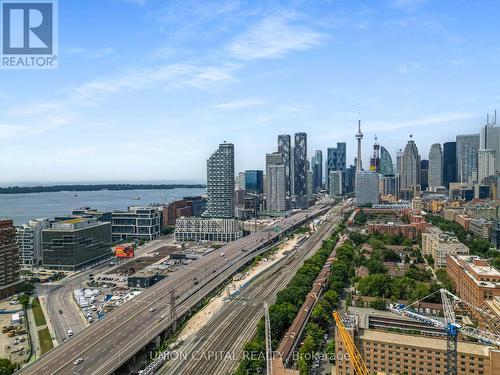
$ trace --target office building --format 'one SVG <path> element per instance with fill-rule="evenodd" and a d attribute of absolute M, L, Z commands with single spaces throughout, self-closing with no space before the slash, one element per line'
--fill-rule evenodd
<path fill-rule="evenodd" d="M 428 181 L 429 165 L 429 161 L 427 160 L 421 160 L 420 165 L 420 191 L 424 191 L 428 189 Z M 415 187 L 412 189 L 415 190 Z"/>
<path fill-rule="evenodd" d="M 435 191 L 436 188 L 443 186 L 443 154 L 441 144 L 436 143 L 431 146 L 429 153 L 429 163 L 428 182 L 429 190 Z"/>
<path fill-rule="evenodd" d="M 22 269 L 30 270 L 39 266 L 42 264 L 42 230 L 48 228 L 50 224 L 49 219 L 34 219 L 36 220 L 31 220 L 26 224 L 16 227 L 16 237 L 19 248 L 20 265 Z"/>
<path fill-rule="evenodd" d="M 158 238 L 160 235 L 161 217 L 160 212 L 158 207 L 129 207 L 128 211 L 116 211 L 112 213 L 112 224 L 111 228 L 113 241 L 127 240 L 132 239 L 152 240 Z"/>
<path fill-rule="evenodd" d="M 380 173 L 384 176 L 394 175 L 394 167 L 391 155 L 390 154 L 385 147 L 381 146 L 380 149 Z"/>
<path fill-rule="evenodd" d="M 245 191 L 250 193 L 259 194 L 263 194 L 264 190 L 263 181 L 263 170 L 246 170 L 245 173 Z"/>
<path fill-rule="evenodd" d="M 74 209 L 72 210 L 71 215 L 73 217 L 80 217 L 95 218 L 99 221 L 104 222 L 111 222 L 112 215 L 112 211 L 101 211 L 87 207 L 82 207 L 84 208 Z"/>
<path fill-rule="evenodd" d="M 379 203 L 379 174 L 375 172 L 364 171 L 356 173 L 356 206 L 363 206 L 369 204 L 375 204 Z"/>
<path fill-rule="evenodd" d="M 495 151 L 495 155 L 500 155 L 500 127 L 496 127 L 496 110 L 491 122 L 490 121 L 489 114 L 487 118 L 487 124 L 481 128 L 480 139 L 480 149 L 491 149 Z M 500 171 L 500 166 L 497 160 L 495 160 L 495 173 Z"/>
<path fill-rule="evenodd" d="M 235 202 L 234 194 L 235 188 L 234 174 L 235 176 L 234 163 L 234 145 L 226 142 L 219 145 L 219 148 L 207 159 L 207 210 L 203 213 L 203 217 L 214 218 L 234 218 Z"/>
<path fill-rule="evenodd" d="M 294 177 L 294 187 L 293 194 L 298 198 L 303 197 L 307 196 L 307 137 L 306 133 L 296 133 L 294 137 L 294 155 L 293 159 L 294 163 L 293 173 Z M 302 199 L 297 199 L 299 202 L 299 204 L 296 208 L 303 208 L 300 203 L 302 203 Z"/>
<path fill-rule="evenodd" d="M 402 149 L 399 149 L 396 153 L 396 175 L 401 175 L 402 171 L 402 165 L 403 155 L 404 153 Z"/>
<path fill-rule="evenodd" d="M 337 171 L 346 172 L 346 143 L 342 142 L 338 142 L 336 147 L 332 147 L 327 149 L 326 173 L 329 174 L 330 171 Z"/>
<path fill-rule="evenodd" d="M 413 190 L 413 187 L 420 186 L 421 170 L 421 161 L 420 156 L 418 153 L 418 149 L 411 135 L 410 134 L 410 139 L 407 144 L 401 159 L 400 190 Z"/>
<path fill-rule="evenodd" d="M 191 212 L 193 217 L 201 217 L 204 212 L 205 212 L 207 205 L 207 200 L 205 197 L 199 196 L 187 196 L 182 199 L 188 201 L 191 207 Z"/>
<path fill-rule="evenodd" d="M 347 193 L 351 193 L 354 191 L 355 185 L 355 178 L 356 174 L 354 165 L 350 165 L 349 168 L 346 169 L 345 173 L 345 177 L 343 182 L 344 186 L 344 192 Z"/>
<path fill-rule="evenodd" d="M 266 155 L 266 189 L 265 189 L 267 204 L 267 211 L 274 212 L 282 212 L 288 210 L 288 201 L 286 193 L 286 170 L 282 153 L 277 152 Z"/>
<path fill-rule="evenodd" d="M 382 177 L 383 189 L 382 191 L 384 196 L 388 196 L 397 197 L 398 195 L 398 178 L 394 175 L 386 175 Z"/>
<path fill-rule="evenodd" d="M 16 232 L 12 220 L 0 219 L 0 257 L 2 261 L 0 263 L 0 298 L 4 298 L 14 293 L 18 284 L 21 282 L 20 277 L 20 272 L 19 249 L 16 239 Z"/>
<path fill-rule="evenodd" d="M 457 178 L 459 182 L 471 184 L 477 180 L 478 154 L 480 139 L 479 134 L 470 134 L 468 135 L 457 135 L 456 139 L 457 165 Z"/>
<path fill-rule="evenodd" d="M 432 226 L 426 228 L 422 234 L 422 251 L 425 256 L 430 255 L 434 260 L 434 267 L 436 270 L 440 268 L 446 267 L 447 263 L 446 257 L 449 255 L 465 255 L 469 254 L 469 248 L 458 240 L 456 236 L 450 233 L 446 233 L 436 227 Z"/>
<path fill-rule="evenodd" d="M 245 172 L 239 172 L 235 179 L 235 190 L 245 190 L 246 181 L 245 180 Z"/>
<path fill-rule="evenodd" d="M 314 155 L 311 160 L 311 165 L 313 176 L 313 192 L 316 193 L 322 188 L 323 184 L 323 160 L 322 151 L 320 150 L 316 150 Z"/>
<path fill-rule="evenodd" d="M 43 229 L 42 234 L 43 260 L 43 266 L 50 269 L 70 271 L 77 271 L 112 256 L 111 245 L 112 240 L 111 231 L 111 223 L 107 222 L 99 222 L 94 218 L 77 218 L 53 223 L 51 228 Z"/>
<path fill-rule="evenodd" d="M 487 260 L 475 255 L 449 255 L 447 258 L 447 274 L 451 279 L 455 288 L 456 294 L 463 299 L 474 306 L 482 307 L 486 301 L 491 301 L 496 297 L 500 297 L 500 272 L 495 268 L 489 264 Z M 500 315 L 497 317 L 500 319 Z"/>
<path fill-rule="evenodd" d="M 456 142 L 447 142 L 443 144 L 443 171 L 442 175 L 443 179 L 443 186 L 447 189 L 449 189 L 449 184 L 453 182 L 457 182 L 457 159 Z"/>
<path fill-rule="evenodd" d="M 495 175 L 496 155 L 496 151 L 493 149 L 478 149 L 478 177 L 477 179 L 480 184 L 483 180 L 491 176 Z"/>
<path fill-rule="evenodd" d="M 292 151 L 291 136 L 287 134 L 283 134 L 278 136 L 278 152 L 282 154 L 283 162 L 285 169 L 286 196 L 290 197 L 292 193 Z"/>
<path fill-rule="evenodd" d="M 176 221 L 175 234 L 175 240 L 181 242 L 186 241 L 207 242 L 228 242 L 240 239 L 243 235 L 239 221 L 234 219 L 225 219 L 213 218 L 209 219 L 203 218 L 181 218 Z"/>
<path fill-rule="evenodd" d="M 337 197 L 342 196 L 343 191 L 342 187 L 343 185 L 342 176 L 342 172 L 340 171 L 330 171 L 328 181 L 329 193 L 331 197 Z"/>

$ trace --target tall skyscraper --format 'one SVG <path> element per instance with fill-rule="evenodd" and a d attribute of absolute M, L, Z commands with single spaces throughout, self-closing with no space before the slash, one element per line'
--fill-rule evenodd
<path fill-rule="evenodd" d="M 443 144 L 443 171 L 442 175 L 443 179 L 443 186 L 449 189 L 449 182 L 457 182 L 457 163 L 456 142 L 447 142 Z"/>
<path fill-rule="evenodd" d="M 480 183 L 486 178 L 495 175 L 496 155 L 496 151 L 493 149 L 479 149 L 478 152 L 478 182 Z"/>
<path fill-rule="evenodd" d="M 420 190 L 427 190 L 428 188 L 428 183 L 429 165 L 429 161 L 427 160 L 421 160 L 420 165 Z"/>
<path fill-rule="evenodd" d="M 330 171 L 328 177 L 328 184 L 329 194 L 331 197 L 335 197 L 342 196 L 343 189 L 343 185 L 342 178 L 343 180 L 343 175 L 341 171 Z"/>
<path fill-rule="evenodd" d="M 480 136 L 479 134 L 470 134 L 466 135 L 457 135 L 456 140 L 457 164 L 457 178 L 459 182 L 466 183 L 471 183 L 477 179 L 478 155 Z"/>
<path fill-rule="evenodd" d="M 295 134 L 294 139 L 294 168 L 293 172 L 294 176 L 294 195 L 297 197 L 303 197 L 307 196 L 307 137 L 306 133 L 301 132 Z M 298 208 L 303 208 L 303 202 L 301 202 Z"/>
<path fill-rule="evenodd" d="M 246 171 L 245 172 L 245 190 L 256 194 L 262 194 L 264 190 L 263 181 L 263 171 L 261 170 L 248 170 Z"/>
<path fill-rule="evenodd" d="M 16 232 L 12 220 L 4 220 L 0 219 L 0 256 L 2 260 L 0 263 L 0 298 L 4 298 L 9 295 L 14 293 L 15 287 L 20 281 L 20 273 L 19 250 L 18 244 L 16 240 Z"/>
<path fill-rule="evenodd" d="M 498 160 L 500 153 L 500 127 L 496 127 L 496 109 L 494 115 L 492 118 L 491 123 L 489 115 L 487 117 L 487 122 L 485 126 L 481 128 L 480 139 L 480 149 L 491 149 L 495 151 L 496 158 L 495 163 L 495 172 L 500 171 L 500 163 Z"/>
<path fill-rule="evenodd" d="M 285 169 L 286 191 L 287 196 L 290 197 L 292 193 L 292 180 L 291 182 L 292 174 L 292 168 L 291 164 L 292 160 L 292 156 L 291 149 L 292 151 L 291 140 L 291 136 L 287 134 L 283 134 L 278 136 L 278 150 L 283 156 L 283 162 Z"/>
<path fill-rule="evenodd" d="M 349 181 L 346 177 L 347 166 L 346 161 L 346 142 L 337 142 L 337 147 L 332 147 L 327 149 L 326 171 L 325 174 L 327 177 L 331 171 L 338 171 L 342 172 L 342 178 L 343 190 L 347 192 L 348 188 Z"/>
<path fill-rule="evenodd" d="M 356 172 L 361 172 L 362 168 L 361 149 L 361 141 L 363 137 L 363 133 L 361 131 L 361 120 L 359 120 L 358 123 L 358 131 L 355 136 L 357 140 L 357 149 L 356 168 Z"/>
<path fill-rule="evenodd" d="M 204 212 L 203 217 L 214 218 L 234 218 L 235 202 L 234 192 L 235 188 L 234 169 L 234 144 L 225 142 L 219 145 L 219 148 L 207 159 L 207 210 Z"/>
<path fill-rule="evenodd" d="M 316 150 L 315 152 L 315 156 L 313 156 L 311 160 L 311 164 L 313 176 L 313 192 L 318 192 L 321 188 L 323 184 L 323 162 L 322 151 L 320 150 Z"/>
<path fill-rule="evenodd" d="M 401 161 L 401 165 L 400 186 L 401 190 L 410 190 L 420 185 L 421 170 L 420 161 L 420 156 L 418 153 L 418 149 L 411 135 L 410 134 L 410 139 L 407 144 L 403 153 Z"/>
<path fill-rule="evenodd" d="M 384 176 L 390 175 L 394 175 L 394 168 L 391 155 L 390 154 L 386 149 L 385 147 L 381 146 L 380 149 L 380 173 Z"/>
<path fill-rule="evenodd" d="M 367 171 L 356 172 L 356 206 L 362 206 L 368 204 L 375 204 L 379 203 L 379 174 L 375 172 Z"/>
<path fill-rule="evenodd" d="M 436 143 L 431 146 L 429 153 L 429 165 L 428 180 L 429 190 L 434 190 L 438 187 L 443 186 L 443 152 L 440 143 Z"/>
<path fill-rule="evenodd" d="M 373 148 L 373 152 L 371 157 L 370 160 L 370 171 L 375 171 L 373 172 L 381 173 L 380 168 L 380 146 L 378 142 L 377 138 L 375 135 L 375 140 Z"/>
<path fill-rule="evenodd" d="M 396 153 L 396 174 L 399 175 L 402 173 L 402 163 L 403 155 L 404 153 L 402 149 L 399 149 Z"/>
<path fill-rule="evenodd" d="M 266 185 L 265 190 L 267 202 L 267 210 L 273 212 L 286 211 L 288 208 L 286 192 L 286 177 L 285 166 L 282 153 L 280 152 L 274 152 L 276 153 L 266 154 Z"/>

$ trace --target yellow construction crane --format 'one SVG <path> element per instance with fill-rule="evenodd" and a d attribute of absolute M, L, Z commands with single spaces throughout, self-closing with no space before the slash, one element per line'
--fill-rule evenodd
<path fill-rule="evenodd" d="M 350 335 L 344 325 L 340 315 L 336 310 L 333 314 L 339 333 L 350 357 L 350 360 L 355 371 L 355 375 L 370 375 L 370 372 L 357 348 L 356 347 Z"/>

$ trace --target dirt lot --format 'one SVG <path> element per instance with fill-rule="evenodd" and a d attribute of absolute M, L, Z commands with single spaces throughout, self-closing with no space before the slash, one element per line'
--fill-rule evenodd
<path fill-rule="evenodd" d="M 27 358 L 27 355 L 29 351 L 28 334 L 17 335 L 10 337 L 8 337 L 7 333 L 0 333 L 0 357 L 10 358 L 12 362 L 20 363 L 24 363 Z M 0 327 L 7 327 L 11 326 L 11 319 L 12 313 L 6 313 L 4 314 L 0 314 Z M 8 301 L 5 300 L 0 303 L 0 309 L 8 311 L 21 309 L 21 305 L 10 305 Z M 28 331 L 26 329 L 25 317 L 22 317 L 22 322 L 20 325 L 24 331 Z M 21 342 L 22 339 L 25 342 Z M 17 344 L 13 343 L 17 342 Z"/>

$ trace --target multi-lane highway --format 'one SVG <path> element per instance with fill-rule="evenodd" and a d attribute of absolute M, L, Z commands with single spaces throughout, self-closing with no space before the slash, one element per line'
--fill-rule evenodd
<path fill-rule="evenodd" d="M 48 353 L 35 362 L 20 370 L 19 374 L 109 374 L 118 368 L 156 336 L 172 325 L 169 303 L 172 289 L 175 294 L 176 316 L 183 316 L 206 296 L 220 285 L 239 268 L 254 257 L 256 252 L 275 241 L 285 232 L 292 229 L 329 210 L 330 205 L 320 204 L 279 221 L 278 225 L 252 234 L 234 242 L 229 243 L 219 250 L 211 253 L 192 263 L 190 267 L 179 270 L 147 290 L 133 300 L 125 304 L 110 314 L 103 320 L 99 321 Z M 73 364 L 78 357 L 84 359 L 80 364 Z"/>
<path fill-rule="evenodd" d="M 182 375 L 217 374 L 226 375 L 234 372 L 241 358 L 245 342 L 249 341 L 256 331 L 257 324 L 263 315 L 263 303 L 273 304 L 277 293 L 285 287 L 305 260 L 315 253 L 334 228 L 340 221 L 340 211 L 334 211 L 335 216 L 330 220 L 324 223 L 309 239 L 293 252 L 262 273 L 258 278 L 242 291 L 238 297 L 228 303 L 195 335 L 186 341 L 172 356 L 173 360 L 167 363 L 158 373 L 164 375 Z"/>
<path fill-rule="evenodd" d="M 37 293 L 41 298 L 45 306 L 52 333 L 55 337 L 58 343 L 62 343 L 64 339 L 68 337 L 67 333 L 69 329 L 76 333 L 80 332 L 88 326 L 87 321 L 82 314 L 73 297 L 73 293 L 74 289 L 86 287 L 85 283 L 88 279 L 89 273 L 98 274 L 105 270 L 108 271 L 119 266 L 118 265 L 112 268 L 107 268 L 108 260 L 85 271 L 77 273 L 54 284 L 39 284 L 37 287 Z M 136 257 L 138 257 L 154 251 L 161 247 L 173 243 L 173 234 L 166 238 L 152 241 L 145 245 L 138 248 L 136 252 Z"/>

